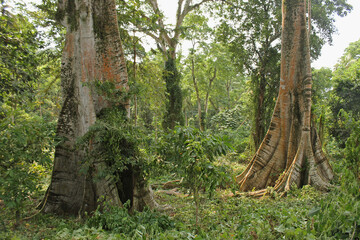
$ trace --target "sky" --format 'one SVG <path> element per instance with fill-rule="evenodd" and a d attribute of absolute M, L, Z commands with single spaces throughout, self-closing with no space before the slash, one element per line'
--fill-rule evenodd
<path fill-rule="evenodd" d="M 348 3 L 353 6 L 352 12 L 343 18 L 336 16 L 335 24 L 339 32 L 333 36 L 333 42 L 332 46 L 326 44 L 321 51 L 321 55 L 319 59 L 312 63 L 312 67 L 316 68 L 327 67 L 332 68 L 343 54 L 345 49 L 348 47 L 349 43 L 354 42 L 360 39 L 360 0 L 348 0 Z"/>
<path fill-rule="evenodd" d="M 348 0 L 348 3 L 353 6 L 353 11 L 343 18 L 338 16 L 335 17 L 335 24 L 338 32 L 333 35 L 333 42 L 331 46 L 329 44 L 325 44 L 321 52 L 321 56 L 317 60 L 312 63 L 312 67 L 319 69 L 319 68 L 324 67 L 332 68 L 336 64 L 338 60 L 343 54 L 345 49 L 348 47 L 349 43 L 354 42 L 360 39 L 360 0 Z M 160 9 L 164 11 L 165 14 L 168 19 L 168 23 L 174 24 L 177 5 L 178 0 L 158 0 Z"/>

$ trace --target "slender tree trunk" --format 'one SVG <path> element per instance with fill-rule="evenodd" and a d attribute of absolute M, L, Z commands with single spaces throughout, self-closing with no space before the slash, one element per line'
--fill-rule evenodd
<path fill-rule="evenodd" d="M 200 95 L 199 91 L 195 74 L 195 62 L 193 58 L 192 59 L 192 63 L 191 68 L 192 74 L 192 78 L 195 90 L 197 98 L 198 114 L 198 120 L 199 128 L 202 132 L 204 129 L 202 122 L 202 115 L 201 102 Z"/>
<path fill-rule="evenodd" d="M 133 72 L 134 82 L 136 82 L 136 73 L 137 69 L 136 64 L 136 58 L 137 56 L 136 51 L 136 47 L 137 41 L 135 39 L 136 35 L 134 30 L 134 41 L 133 52 L 134 56 L 133 61 Z M 134 98 L 134 122 L 135 126 L 137 126 L 138 114 L 138 105 L 137 96 L 135 93 Z"/>
<path fill-rule="evenodd" d="M 255 148 L 258 149 L 265 135 L 265 130 L 266 132 L 265 125 L 265 107 L 266 107 L 264 103 L 265 103 L 266 80 L 264 74 L 263 74 L 260 69 L 260 73 L 256 76 L 252 77 L 259 78 L 259 82 L 257 92 L 255 108 L 255 131 L 253 139 L 254 139 Z"/>
<path fill-rule="evenodd" d="M 210 97 L 209 101 L 210 103 L 217 112 L 220 112 L 221 110 L 222 109 L 217 106 L 216 105 L 211 99 Z"/>
<path fill-rule="evenodd" d="M 64 100 L 63 106 L 58 120 L 57 135 L 63 141 L 55 148 L 55 156 L 51 182 L 45 198 L 42 210 L 47 212 L 76 215 L 85 211 L 90 212 L 96 209 L 99 198 L 103 196 L 114 204 L 121 206 L 126 199 L 121 199 L 120 191 L 134 203 L 142 202 L 152 206 L 156 205 L 150 197 L 151 191 L 146 188 L 145 184 L 136 184 L 143 181 L 139 172 L 131 169 L 120 177 L 129 184 L 124 184 L 121 188 L 111 177 L 94 182 L 92 174 L 82 174 L 82 163 L 84 159 L 84 153 L 75 146 L 77 138 L 82 137 L 95 122 L 97 117 L 101 114 L 102 110 L 111 106 L 103 97 L 90 90 L 89 85 L 95 81 L 105 82 L 110 81 L 114 83 L 116 88 L 126 91 L 128 78 L 117 22 L 117 14 L 114 0 L 59 0 L 58 11 L 58 17 L 67 30 L 65 46 L 63 51 L 61 76 Z M 105 164 L 100 162 L 93 165 L 93 172 L 97 172 Z M 118 103 L 124 106 L 128 112 L 129 106 L 128 102 Z M 133 204 L 136 208 L 141 209 L 140 204 Z"/>
<path fill-rule="evenodd" d="M 205 100 L 205 104 L 204 109 L 205 115 L 204 120 L 205 118 L 205 122 L 206 126 L 208 123 L 207 119 L 209 98 L 212 85 L 213 81 L 216 79 L 216 75 L 217 71 L 216 67 L 214 67 L 214 73 L 213 77 L 210 78 L 209 81 L 208 89 L 207 90 Z"/>
<path fill-rule="evenodd" d="M 311 124 L 311 91 L 312 81 L 310 63 L 309 41 L 307 32 L 306 15 L 306 0 L 283 0 L 283 20 L 280 85 L 278 97 L 269 129 L 262 143 L 245 171 L 236 178 L 242 191 L 259 190 L 247 193 L 256 197 L 265 194 L 267 186 L 273 186 L 276 192 L 287 191 L 294 183 L 298 187 L 309 184 L 324 190 L 330 186 L 329 182 L 333 175 L 333 171 L 321 149 L 321 144 L 315 129 Z"/>
<path fill-rule="evenodd" d="M 227 79 L 226 81 L 225 88 L 226 86 L 227 98 L 228 98 L 227 109 L 230 109 L 231 100 L 230 96 L 231 86 L 232 88 L 231 84 L 232 86 L 232 81 L 231 79 Z"/>

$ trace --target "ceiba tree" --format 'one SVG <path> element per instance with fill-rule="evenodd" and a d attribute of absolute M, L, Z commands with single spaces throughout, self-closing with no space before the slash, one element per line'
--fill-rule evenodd
<path fill-rule="evenodd" d="M 280 192 L 289 190 L 294 183 L 298 187 L 308 184 L 312 185 L 319 189 L 327 189 L 330 185 L 329 181 L 333 178 L 333 171 L 321 148 L 321 144 L 315 129 L 311 121 L 311 98 L 312 80 L 310 62 L 310 53 L 308 29 L 306 15 L 306 0 L 282 0 L 282 34 L 281 57 L 280 84 L 278 96 L 269 129 L 255 155 L 244 172 L 236 177 L 242 191 L 252 191 L 248 195 L 261 196 L 267 192 L 267 187 L 274 187 L 274 191 Z"/>
<path fill-rule="evenodd" d="M 76 140 L 85 135 L 104 109 L 113 107 L 101 94 L 90 90 L 90 85 L 96 81 L 105 82 L 111 81 L 115 87 L 125 92 L 128 88 L 128 78 L 122 46 L 119 34 L 115 0 L 59 0 L 57 18 L 67 29 L 66 40 L 62 58 L 61 75 L 64 101 L 58 121 L 57 135 L 62 141 L 56 148 L 51 183 L 48 189 L 42 208 L 43 212 L 51 212 L 61 214 L 80 214 L 84 211 L 90 212 L 96 209 L 98 203 L 98 199 L 102 196 L 113 203 L 121 206 L 126 200 L 130 200 L 134 209 L 140 209 L 145 205 L 152 207 L 158 206 L 152 197 L 152 192 L 146 185 L 144 179 L 131 172 L 119 178 L 108 177 L 94 182 L 93 175 L 81 173 L 85 153 L 76 148 Z M 105 163 L 97 162 L 93 167 L 95 173 Z M 128 103 L 118 103 L 128 109 Z M 120 193 L 127 198 L 120 199 Z M 118 184 L 119 180 L 123 180 L 122 184 Z"/>

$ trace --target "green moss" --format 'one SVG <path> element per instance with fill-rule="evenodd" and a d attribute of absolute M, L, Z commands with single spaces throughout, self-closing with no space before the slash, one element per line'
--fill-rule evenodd
<path fill-rule="evenodd" d="M 164 116 L 163 127 L 166 129 L 173 129 L 176 124 L 184 125 L 184 120 L 182 112 L 182 99 L 183 101 L 182 93 L 180 85 L 180 75 L 177 70 L 176 65 L 175 59 L 174 59 L 169 56 L 165 64 L 165 69 L 163 73 L 163 78 L 166 84 L 167 99 L 166 106 L 166 113 Z"/>
<path fill-rule="evenodd" d="M 63 20 L 65 16 L 65 11 L 62 9 L 58 8 L 57 13 L 56 11 L 55 17 L 56 21 L 60 22 L 63 21 Z"/>
<path fill-rule="evenodd" d="M 95 14 L 93 14 L 93 24 L 94 32 L 97 38 L 104 40 L 103 39 L 105 38 L 104 29 L 104 19 L 103 19 L 99 16 Z"/>
<path fill-rule="evenodd" d="M 67 20 L 70 25 L 71 31 L 76 31 L 79 25 L 79 11 L 77 11 L 76 7 L 75 0 L 68 0 L 67 5 L 66 3 L 65 11 L 67 16 Z"/>

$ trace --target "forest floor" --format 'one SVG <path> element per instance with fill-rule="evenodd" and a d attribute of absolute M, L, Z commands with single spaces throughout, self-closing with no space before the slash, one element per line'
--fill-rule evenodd
<path fill-rule="evenodd" d="M 196 224 L 196 216 L 194 199 L 181 188 L 163 189 L 161 184 L 154 184 L 154 191 L 157 201 L 161 204 L 166 204 L 172 207 L 161 213 L 147 210 L 143 213 L 128 214 L 126 210 L 112 209 L 104 213 L 96 212 L 93 217 L 83 218 L 68 218 L 45 214 L 36 214 L 37 210 L 35 208 L 41 199 L 42 194 L 28 200 L 23 213 L 25 217 L 36 215 L 28 220 L 22 220 L 19 225 L 15 227 L 14 213 L 6 209 L 4 205 L 0 205 L 1 210 L 0 219 L 0 239 L 360 239 L 360 199 L 357 185 L 353 190 L 349 189 L 350 179 L 347 184 L 339 182 L 339 186 L 326 193 L 322 193 L 309 186 L 299 189 L 292 189 L 286 196 L 281 198 L 275 193 L 260 199 L 236 196 L 228 189 L 217 189 L 210 198 L 205 193 L 201 195 L 198 224 Z"/>

